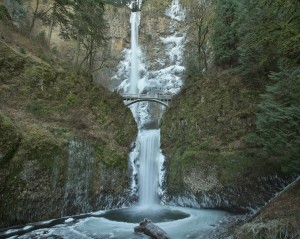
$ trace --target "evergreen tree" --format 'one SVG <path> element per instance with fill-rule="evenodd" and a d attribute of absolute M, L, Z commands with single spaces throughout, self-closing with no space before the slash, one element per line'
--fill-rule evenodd
<path fill-rule="evenodd" d="M 60 36 L 66 40 L 76 40 L 76 48 L 74 60 L 74 64 L 78 70 L 83 69 L 92 74 L 94 61 L 98 48 L 104 45 L 106 41 L 106 35 L 107 23 L 104 18 L 105 4 L 103 0 L 55 0 L 52 15 L 48 19 L 53 19 L 60 25 Z"/>
<path fill-rule="evenodd" d="M 262 103 L 259 105 L 260 109 L 260 113 L 258 113 L 258 119 L 257 123 L 258 133 L 265 148 L 270 156 L 284 160 L 284 170 L 293 172 L 295 171 L 300 172 L 300 68 L 299 67 L 288 70 L 284 70 L 277 73 L 271 73 L 270 78 L 275 82 L 274 85 L 268 87 L 266 92 L 262 97 Z"/>
<path fill-rule="evenodd" d="M 215 15 L 213 23 L 213 28 L 214 30 L 212 36 L 212 40 L 214 55 L 214 60 L 216 65 L 221 66 L 233 66 L 237 64 L 238 60 L 238 54 L 237 47 L 239 39 L 237 34 L 238 28 L 238 15 L 237 11 L 238 5 L 236 0 L 216 0 L 215 3 Z"/>
<path fill-rule="evenodd" d="M 294 65 L 300 63 L 300 34 L 300 5 L 299 1 L 293 0 L 263 0 L 259 1 L 255 0 L 242 0 L 239 9 L 240 16 L 239 37 L 239 59 L 241 66 L 241 73 L 251 79 L 267 78 L 267 75 L 272 71 L 278 71 L 281 60 L 282 61 L 290 62 L 287 64 Z"/>

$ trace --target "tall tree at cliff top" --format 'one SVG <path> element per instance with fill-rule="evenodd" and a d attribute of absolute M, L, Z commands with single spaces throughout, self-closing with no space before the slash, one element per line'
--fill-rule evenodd
<path fill-rule="evenodd" d="M 258 120 L 257 122 L 258 134 L 265 149 L 272 158 L 282 160 L 284 170 L 289 172 L 300 171 L 300 61 L 300 2 L 296 0 L 267 0 L 263 1 L 243 0 L 240 35 L 241 38 L 239 50 L 240 54 L 240 63 L 241 71 L 248 81 L 258 84 L 268 85 L 266 92 L 262 96 L 262 101 L 259 107 Z"/>
<path fill-rule="evenodd" d="M 71 9 L 68 14 L 69 20 L 68 24 L 62 29 L 61 34 L 65 39 L 74 39 L 77 43 L 76 49 L 76 53 L 74 58 L 74 62 L 75 66 L 79 69 L 83 69 L 91 73 L 93 67 L 95 56 L 99 47 L 104 45 L 106 41 L 105 35 L 107 27 L 106 22 L 104 19 L 104 2 L 101 0 L 75 0 L 70 2 Z"/>
<path fill-rule="evenodd" d="M 292 69 L 284 69 L 277 73 L 272 73 L 270 77 L 274 82 L 274 84 L 268 87 L 266 93 L 262 96 L 264 101 L 259 105 L 260 111 L 258 114 L 258 120 L 257 124 L 259 137 L 267 152 L 271 156 L 276 160 L 281 160 L 284 171 L 291 172 L 300 172 L 300 67 L 296 67 Z"/>
<path fill-rule="evenodd" d="M 215 16 L 213 22 L 213 33 L 211 38 L 214 50 L 214 61 L 216 65 L 221 66 L 234 66 L 238 61 L 238 53 L 237 49 L 238 43 L 238 37 L 237 33 L 238 29 L 238 5 L 237 0 L 217 0 L 214 2 L 215 12 Z"/>
<path fill-rule="evenodd" d="M 209 32 L 211 31 L 212 7 L 212 3 L 211 0 L 191 0 L 188 10 L 187 19 L 189 27 L 189 33 L 188 31 L 189 36 L 188 49 L 188 57 L 190 61 L 188 65 L 189 66 L 188 70 L 194 69 L 197 71 L 208 71 L 208 56 L 209 52 L 208 39 Z M 195 61 L 195 54 L 196 52 L 197 65 L 193 64 Z"/>
<path fill-rule="evenodd" d="M 242 0 L 238 1 L 232 0 L 217 0 L 215 3 L 214 32 L 212 39 L 216 64 L 223 67 L 234 66 L 243 77 L 245 84 L 249 85 L 262 91 L 266 89 L 262 96 L 257 117 L 257 135 L 269 156 L 282 162 L 283 169 L 290 172 L 300 171 L 300 93 L 300 0 Z"/>
<path fill-rule="evenodd" d="M 267 75 L 272 71 L 280 71 L 279 66 L 284 63 L 287 67 L 299 64 L 300 58 L 300 40 L 299 36 L 300 24 L 300 2 L 297 0 L 263 0 L 259 1 L 255 0 L 241 0 L 239 8 L 239 25 L 239 59 L 241 67 L 241 71 L 248 79 L 257 81 L 258 79 L 262 78 L 266 79 Z"/>
<path fill-rule="evenodd" d="M 47 40 L 48 45 L 50 45 L 53 29 L 54 27 L 59 26 L 60 29 L 64 29 L 69 23 L 69 17 L 68 6 L 71 2 L 68 0 L 53 0 L 51 4 L 49 9 L 44 10 L 40 15 L 42 19 L 49 27 L 48 35 L 46 40 Z"/>

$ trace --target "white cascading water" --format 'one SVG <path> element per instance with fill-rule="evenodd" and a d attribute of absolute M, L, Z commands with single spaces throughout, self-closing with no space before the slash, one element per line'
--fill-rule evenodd
<path fill-rule="evenodd" d="M 131 15 L 130 19 L 131 25 L 131 63 L 130 82 L 130 89 L 129 93 L 132 94 L 137 94 L 138 92 L 137 86 L 139 78 L 139 66 L 138 47 L 138 33 L 140 21 L 140 13 L 139 11 L 137 12 L 132 12 Z"/>
<path fill-rule="evenodd" d="M 138 174 L 138 178 L 139 202 L 140 206 L 147 207 L 158 203 L 159 170 L 160 148 L 160 130 L 145 130 L 141 129 L 149 117 L 146 109 L 145 102 L 131 107 L 132 112 L 138 123 L 139 131 L 136 143 L 136 149 L 132 155 L 134 161 L 138 156 L 139 160 L 139 169 L 133 172 Z M 138 43 L 139 33 L 138 35 L 141 13 L 139 12 L 131 12 L 130 23 L 131 21 L 131 56 L 130 77 L 129 94 L 138 94 L 138 84 L 140 79 L 139 74 L 139 48 Z M 132 188 L 137 186 L 134 179 Z"/>
<path fill-rule="evenodd" d="M 170 32 L 173 34 L 168 37 L 159 39 L 166 45 L 166 54 L 167 58 L 159 61 L 165 62 L 160 70 L 147 72 L 146 64 L 143 60 L 143 53 L 138 44 L 139 32 L 139 28 L 141 17 L 141 11 L 131 12 L 130 20 L 131 26 L 131 50 L 125 49 L 125 60 L 120 63 L 119 69 L 116 78 L 123 78 L 120 76 L 128 75 L 117 89 L 127 94 L 138 94 L 146 89 L 146 91 L 151 93 L 152 89 L 161 89 L 161 94 L 177 94 L 182 85 L 182 81 L 179 75 L 185 69 L 182 65 L 183 58 L 184 34 L 178 34 L 175 30 L 178 21 L 184 21 L 184 12 L 180 5 L 178 0 L 173 0 L 171 6 L 166 11 L 166 15 L 171 18 Z M 149 105 L 154 103 L 143 103 L 132 105 L 131 109 L 139 127 L 139 131 L 134 150 L 129 156 L 133 172 L 131 187 L 132 194 L 139 193 L 139 205 L 143 207 L 148 207 L 159 203 L 159 198 L 163 193 L 161 186 L 164 176 L 163 167 L 164 157 L 161 152 L 160 147 L 160 129 L 145 130 L 145 124 L 149 123 L 153 118 L 149 112 Z M 164 110 L 162 106 L 161 111 Z"/>
<path fill-rule="evenodd" d="M 158 189 L 159 181 L 158 183 L 159 177 L 159 164 L 158 164 L 160 148 L 160 134 L 159 130 L 148 130 L 144 131 L 140 131 L 138 139 L 140 144 L 140 157 L 139 180 L 139 201 L 141 206 L 150 206 L 158 203 L 157 193 Z"/>

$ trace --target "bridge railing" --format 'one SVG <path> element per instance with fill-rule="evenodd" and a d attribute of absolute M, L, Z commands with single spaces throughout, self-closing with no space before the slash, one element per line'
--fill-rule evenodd
<path fill-rule="evenodd" d="M 138 99 L 152 99 L 167 100 L 171 100 L 172 96 L 171 95 L 157 94 L 151 94 L 153 95 L 145 94 L 122 94 L 122 97 L 127 100 L 133 99 L 131 100 Z"/>

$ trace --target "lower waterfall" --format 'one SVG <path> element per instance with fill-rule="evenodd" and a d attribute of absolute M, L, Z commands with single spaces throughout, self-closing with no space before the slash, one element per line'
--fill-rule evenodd
<path fill-rule="evenodd" d="M 141 132 L 140 136 L 141 152 L 140 159 L 139 182 L 140 187 L 139 192 L 140 196 L 139 201 L 142 206 L 150 206 L 158 203 L 157 193 L 159 184 L 158 180 L 159 180 L 158 174 L 159 170 L 158 164 L 160 148 L 160 134 L 159 130 L 149 130 L 147 131 Z"/>

